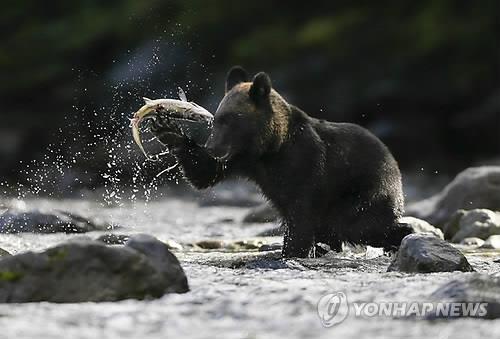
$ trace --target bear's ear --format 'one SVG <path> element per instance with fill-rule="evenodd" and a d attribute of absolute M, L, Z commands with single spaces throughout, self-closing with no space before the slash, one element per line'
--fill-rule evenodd
<path fill-rule="evenodd" d="M 251 86 L 249 92 L 250 97 L 254 100 L 258 102 L 268 98 L 272 86 L 270 77 L 264 72 L 259 72 L 254 78 Z"/>
<path fill-rule="evenodd" d="M 240 66 L 233 66 L 229 71 L 227 74 L 226 79 L 225 91 L 226 93 L 230 91 L 234 86 L 240 83 L 248 81 L 248 75 L 246 71 Z"/>

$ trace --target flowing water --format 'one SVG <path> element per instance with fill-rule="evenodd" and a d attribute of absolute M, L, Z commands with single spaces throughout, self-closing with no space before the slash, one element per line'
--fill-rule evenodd
<path fill-rule="evenodd" d="M 210 251 L 189 250 L 176 251 L 189 280 L 190 292 L 183 294 L 170 294 L 156 300 L 69 304 L 37 303 L 0 305 L 0 338 L 275 338 L 500 338 L 500 320 L 465 319 L 432 321 L 413 319 L 395 319 L 383 316 L 369 317 L 356 317 L 351 314 L 341 323 L 329 328 L 323 326 L 318 316 L 317 303 L 324 294 L 340 291 L 345 292 L 350 305 L 355 302 L 388 301 L 400 302 L 428 300 L 430 294 L 442 284 L 465 273 L 405 274 L 384 272 L 391 259 L 370 248 L 367 252 L 351 251 L 318 259 L 296 260 L 280 260 L 278 251 L 271 252 L 214 250 Z M 122 234 L 149 233 L 165 241 L 174 241 L 185 244 L 208 239 L 221 239 L 228 243 L 234 240 L 255 239 L 255 235 L 273 225 L 246 225 L 239 222 L 247 209 L 232 207 L 201 207 L 190 199 L 165 199 L 146 203 L 138 201 L 115 207 L 105 207 L 95 202 L 80 200 L 49 200 L 38 199 L 25 201 L 27 206 L 48 209 L 63 209 L 93 218 L 104 219 L 124 227 L 113 232 Z M 16 235 L 0 235 L 0 247 L 14 254 L 30 250 L 41 250 L 74 237 L 98 237 L 101 231 L 82 235 L 53 234 L 49 235 L 22 234 Z M 470 261 L 480 273 L 500 271 L 500 264 L 477 256 L 471 256 Z M 261 240 L 267 243 L 280 242 L 281 238 L 266 238 Z"/>

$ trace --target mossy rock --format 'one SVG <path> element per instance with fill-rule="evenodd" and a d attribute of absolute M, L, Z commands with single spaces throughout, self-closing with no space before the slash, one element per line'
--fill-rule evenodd
<path fill-rule="evenodd" d="M 4 271 L 0 271 L 0 281 L 11 282 L 17 281 L 17 280 L 21 279 L 23 275 L 22 273 L 13 271 L 6 270 Z"/>
<path fill-rule="evenodd" d="M 133 298 L 134 299 L 159 298 L 166 293 L 182 293 L 188 291 L 187 278 L 177 259 L 169 250 L 165 244 L 152 237 L 144 235 L 133 236 L 124 246 L 108 246 L 98 241 L 83 241 L 66 243 L 49 249 L 41 253 L 29 252 L 3 258 L 0 262 L 0 302 L 36 302 L 41 301 L 60 302 L 113 301 Z"/>

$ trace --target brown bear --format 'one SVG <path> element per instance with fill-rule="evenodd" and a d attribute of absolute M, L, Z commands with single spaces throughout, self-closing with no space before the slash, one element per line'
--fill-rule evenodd
<path fill-rule="evenodd" d="M 158 118 L 153 121 L 151 129 L 160 141 L 169 146 L 178 160 L 188 181 L 196 188 L 206 188 L 232 176 L 243 177 L 255 182 L 278 211 L 286 228 L 284 239 L 283 252 L 284 257 L 308 257 L 317 242 L 327 244 L 334 250 L 341 250 L 342 242 L 383 247 L 387 250 L 396 249 L 404 236 L 410 233 L 412 229 L 396 222 L 403 212 L 403 197 L 400 171 L 397 163 L 386 146 L 375 136 L 365 129 L 355 124 L 330 122 L 313 118 L 281 97 L 272 87 L 270 78 L 264 72 L 258 73 L 249 83 L 246 71 L 237 65 L 228 72 L 225 93 L 215 114 L 212 131 L 206 145 L 198 145 L 192 140 L 172 129 L 168 122 Z"/>

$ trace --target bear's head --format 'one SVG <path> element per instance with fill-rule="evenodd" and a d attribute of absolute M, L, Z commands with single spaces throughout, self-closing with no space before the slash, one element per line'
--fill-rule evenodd
<path fill-rule="evenodd" d="M 242 156 L 248 159 L 256 159 L 264 154 L 277 151 L 287 137 L 290 107 L 284 99 L 273 89 L 269 76 L 263 72 L 258 73 L 249 83 L 247 72 L 239 66 L 235 66 L 228 72 L 226 81 L 225 94 L 215 114 L 212 132 L 206 144 L 207 151 L 216 157 L 228 161 L 238 156 Z"/>

